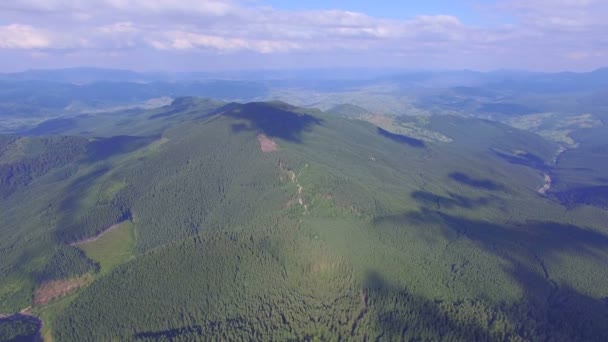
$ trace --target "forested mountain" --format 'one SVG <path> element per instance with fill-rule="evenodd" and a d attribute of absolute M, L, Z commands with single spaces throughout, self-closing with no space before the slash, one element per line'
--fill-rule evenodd
<path fill-rule="evenodd" d="M 353 106 L 335 106 L 333 114 L 278 102 L 229 103 L 195 98 L 178 98 L 168 106 L 75 117 L 43 123 L 32 129 L 0 137 L 0 313 L 15 313 L 27 308 L 19 325 L 0 323 L 0 336 L 21 336 L 38 328 L 27 314 L 44 320 L 43 337 L 57 341 L 112 340 L 417 340 L 604 341 L 608 339 L 608 236 L 604 171 L 604 161 L 591 163 L 601 152 L 604 127 L 596 124 L 587 138 L 577 138 L 581 150 L 563 151 L 563 145 L 531 131 L 484 119 L 453 116 L 433 116 L 387 122 L 368 117 L 365 109 Z"/>

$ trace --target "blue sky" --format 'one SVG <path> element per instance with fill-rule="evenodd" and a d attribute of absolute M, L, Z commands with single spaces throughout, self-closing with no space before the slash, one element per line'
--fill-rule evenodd
<path fill-rule="evenodd" d="M 12 0 L 0 2 L 0 71 L 14 71 L 26 69 L 91 66 L 143 70 L 187 71 L 192 70 L 361 67 L 372 68 L 445 69 L 491 70 L 504 68 L 548 71 L 567 70 L 590 70 L 608 65 L 608 0 L 456 0 L 398 1 L 327 0 L 291 1 L 265 0 Z"/>

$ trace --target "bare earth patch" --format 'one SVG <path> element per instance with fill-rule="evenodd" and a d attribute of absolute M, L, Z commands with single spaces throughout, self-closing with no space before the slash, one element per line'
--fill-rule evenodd
<path fill-rule="evenodd" d="M 47 304 L 53 300 L 64 296 L 71 292 L 92 282 L 93 278 L 92 274 L 87 274 L 75 278 L 51 281 L 42 283 L 36 290 L 34 296 L 34 305 L 43 305 Z"/>
<path fill-rule="evenodd" d="M 257 137 L 257 138 L 259 142 L 261 150 L 266 153 L 271 152 L 277 151 L 278 149 L 278 145 L 272 140 L 265 135 L 260 133 Z"/>

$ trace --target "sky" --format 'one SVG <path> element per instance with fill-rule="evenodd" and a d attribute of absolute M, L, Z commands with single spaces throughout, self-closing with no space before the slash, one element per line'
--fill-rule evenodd
<path fill-rule="evenodd" d="M 270 0 L 0 0 L 0 72 L 36 69 L 82 67 L 101 67 L 148 71 L 186 71 L 315 68 L 383 68 L 456 70 L 460 69 L 483 70 L 510 69 L 546 71 L 587 71 L 608 65 L 608 0 L 367 0 L 310 0 L 306 1 Z"/>

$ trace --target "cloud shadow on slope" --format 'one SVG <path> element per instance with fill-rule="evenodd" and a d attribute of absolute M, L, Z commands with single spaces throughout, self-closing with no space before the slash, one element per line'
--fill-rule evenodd
<path fill-rule="evenodd" d="M 403 135 L 399 134 L 392 133 L 377 126 L 377 133 L 382 136 L 389 139 L 401 144 L 407 145 L 411 147 L 418 148 L 423 148 L 427 146 L 424 141 Z"/>
<path fill-rule="evenodd" d="M 435 231 L 445 236 L 448 240 L 467 239 L 473 242 L 480 249 L 496 256 L 504 261 L 503 271 L 518 284 L 522 291 L 523 296 L 518 302 L 500 306 L 511 321 L 539 334 L 535 338 L 543 338 L 548 333 L 559 340 L 605 341 L 608 336 L 608 299 L 594 298 L 552 278 L 551 269 L 545 264 L 545 260 L 566 253 L 596 260 L 602 257 L 599 251 L 608 249 L 608 236 L 584 227 L 556 222 L 546 221 L 526 221 L 519 223 L 502 224 L 456 216 L 444 213 L 422 206 L 419 210 L 374 218 L 374 225 L 387 223 L 409 229 L 436 227 Z M 449 333 L 458 340 L 493 340 L 487 331 L 480 331 L 478 326 L 460 326 L 446 318 L 431 301 L 426 302 L 419 298 L 413 302 L 420 303 L 420 315 L 414 323 L 435 329 L 433 321 L 447 324 Z M 394 297 L 407 299 L 412 296 L 404 290 L 385 285 L 378 276 L 372 274 L 367 281 L 368 287 L 384 289 L 382 293 L 394 302 Z M 386 314 L 378 319 L 385 330 L 398 334 L 412 328 L 412 321 L 395 319 L 394 315 Z"/>
<path fill-rule="evenodd" d="M 293 142 L 301 143 L 301 133 L 309 130 L 316 125 L 321 125 L 323 120 L 312 115 L 303 113 L 295 112 L 296 108 L 285 104 L 275 103 L 261 103 L 250 103 L 242 105 L 234 104 L 227 105 L 223 110 L 217 110 L 223 112 L 223 115 L 248 121 L 250 125 L 237 124 L 232 126 L 233 132 L 237 133 L 247 130 L 257 131 L 270 137 L 274 137 Z"/>
<path fill-rule="evenodd" d="M 447 176 L 451 179 L 459 183 L 473 188 L 486 190 L 491 191 L 504 191 L 506 190 L 504 186 L 493 181 L 489 179 L 479 179 L 473 178 L 466 174 L 461 172 L 453 172 Z"/>

